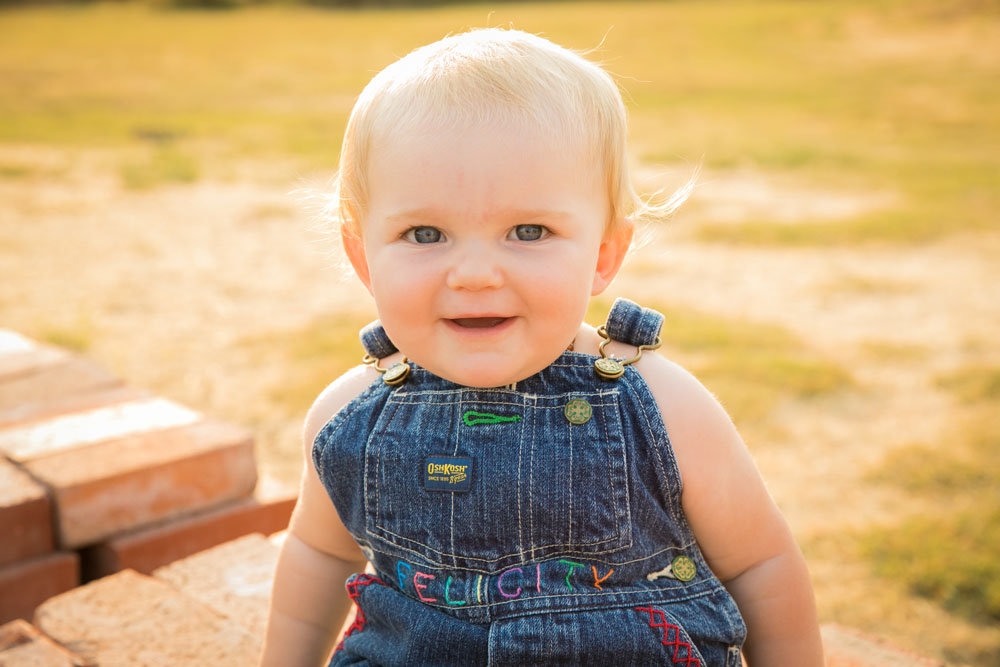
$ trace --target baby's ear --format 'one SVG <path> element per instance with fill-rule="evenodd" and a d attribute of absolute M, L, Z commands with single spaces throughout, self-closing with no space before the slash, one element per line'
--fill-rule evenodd
<path fill-rule="evenodd" d="M 357 276 L 371 293 L 371 283 L 369 267 L 365 253 L 364 244 L 360 235 L 352 230 L 348 229 L 346 225 L 341 225 L 340 232 L 342 243 L 349 260 Z"/>
<path fill-rule="evenodd" d="M 600 294 L 609 286 L 617 274 L 630 247 L 634 232 L 634 224 L 630 218 L 625 218 L 617 222 L 606 231 L 599 250 L 592 290 L 592 296 Z"/>

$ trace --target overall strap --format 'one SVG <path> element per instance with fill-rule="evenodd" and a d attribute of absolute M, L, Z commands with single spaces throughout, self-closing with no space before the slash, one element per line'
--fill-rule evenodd
<path fill-rule="evenodd" d="M 389 356 L 397 351 L 396 347 L 389 338 L 379 320 L 375 320 L 364 327 L 359 333 L 360 340 L 367 354 L 376 359 L 381 359 Z"/>
<path fill-rule="evenodd" d="M 617 298 L 611 308 L 604 329 L 611 339 L 635 346 L 646 345 L 653 345 L 657 342 L 665 317 L 657 311 L 648 308 L 644 308 L 632 301 L 624 298 Z"/>

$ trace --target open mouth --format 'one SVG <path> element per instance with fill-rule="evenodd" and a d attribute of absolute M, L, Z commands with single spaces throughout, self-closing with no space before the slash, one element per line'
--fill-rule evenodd
<path fill-rule="evenodd" d="M 461 327 L 479 329 L 490 328 L 498 326 L 509 320 L 511 318 L 503 317 L 473 317 L 469 318 L 455 318 L 450 321 Z"/>

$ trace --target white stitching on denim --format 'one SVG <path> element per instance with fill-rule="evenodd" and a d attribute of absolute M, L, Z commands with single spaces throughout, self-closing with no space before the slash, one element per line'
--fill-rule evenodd
<path fill-rule="evenodd" d="M 520 393 L 496 388 L 494 389 L 473 390 L 467 389 L 435 390 L 405 391 L 397 389 L 389 396 L 389 400 L 396 401 L 414 396 L 453 395 L 467 393 L 484 393 L 515 394 L 518 399 L 522 397 L 538 398 L 537 394 Z M 620 393 L 617 387 L 604 390 L 585 392 L 587 396 L 598 396 L 615 395 Z M 544 394 L 545 399 L 559 399 L 579 395 L 580 391 L 571 391 L 558 394 Z M 476 402 L 483 402 L 490 403 L 494 401 L 476 399 Z M 593 355 L 594 359 L 599 358 Z"/>
<path fill-rule="evenodd" d="M 367 495 L 368 481 L 368 457 L 371 444 L 375 437 L 375 434 L 380 432 L 378 425 L 381 421 L 382 414 L 386 416 L 386 423 L 391 423 L 398 408 L 396 405 L 388 415 L 383 412 L 369 436 L 365 446 L 365 478 L 364 489 L 366 494 L 365 505 L 365 514 L 366 532 L 371 532 L 368 528 L 368 523 L 370 519 L 374 527 L 378 529 L 380 521 L 379 514 L 381 506 L 380 498 L 379 471 L 379 464 L 382 460 L 380 456 L 374 466 L 375 484 L 375 513 L 369 512 L 367 507 L 368 501 Z"/>
<path fill-rule="evenodd" d="M 597 551 L 579 550 L 583 546 L 592 545 L 596 546 L 619 539 L 617 536 L 600 541 L 580 544 L 551 544 L 534 547 L 534 551 L 553 548 L 564 548 L 566 554 L 578 554 L 582 556 L 589 554 L 596 554 L 613 553 L 626 548 L 630 545 L 617 546 L 609 549 Z M 457 555 L 440 551 L 418 541 L 395 533 L 382 526 L 376 525 L 375 528 L 382 533 L 416 545 L 444 557 L 451 557 Z M 428 558 L 425 554 L 400 544 L 378 533 L 370 533 L 370 537 L 381 540 L 393 546 L 426 559 Z M 459 554 L 458 557 L 467 560 L 487 562 L 502 560 L 513 557 L 517 553 L 507 553 L 494 558 L 483 558 Z M 573 546 L 576 550 L 570 550 Z"/>
<path fill-rule="evenodd" d="M 631 522 L 631 513 L 628 483 L 628 468 L 627 455 L 628 447 L 625 441 L 623 424 L 619 414 L 619 426 L 622 433 L 621 441 L 622 445 L 623 469 L 626 488 L 625 499 L 626 508 L 624 520 L 627 525 Z M 615 489 L 612 461 L 615 459 L 610 449 L 611 437 L 608 431 L 608 417 L 606 411 L 602 411 L 601 422 L 605 435 L 604 442 L 607 443 L 609 462 L 608 468 L 609 476 L 609 489 Z M 627 544 L 630 548 L 632 544 L 632 539 L 631 530 L 629 530 Z M 620 526 L 618 526 L 619 530 L 619 538 L 622 538 Z M 615 520 L 617 525 L 618 518 L 616 510 Z"/>
<path fill-rule="evenodd" d="M 639 411 L 642 415 L 647 427 L 647 433 L 652 443 L 652 448 L 661 477 L 661 484 L 666 493 L 669 509 L 675 524 L 679 529 L 680 526 L 674 505 L 674 493 L 669 484 L 658 444 L 659 439 L 655 437 L 653 429 L 637 391 L 632 387 L 631 382 L 625 381 L 625 385 L 633 395 L 636 401 Z M 677 496 L 679 501 L 680 495 L 680 491 L 678 490 Z M 664 424 L 663 430 L 665 434 L 666 429 Z M 657 407 L 657 415 L 659 411 Z M 662 414 L 660 418 L 662 422 Z"/>
<path fill-rule="evenodd" d="M 557 552 L 547 557 L 552 559 L 571 556 L 589 560 L 596 560 L 608 566 L 626 566 L 656 558 L 667 551 L 688 552 L 695 546 L 694 542 L 675 546 L 669 546 L 647 555 L 627 561 L 615 561 L 593 558 L 594 553 L 609 553 L 607 552 L 598 552 L 590 553 L 586 552 L 565 550 Z M 423 562 L 418 564 L 425 569 L 449 571 L 447 570 L 455 570 L 491 576 L 498 574 L 505 570 L 508 566 L 485 571 L 481 568 L 467 567 L 442 563 Z M 375 535 L 374 539 L 398 549 L 412 554 L 425 561 L 429 561 L 425 555 Z M 383 551 L 379 551 L 379 553 L 395 560 L 399 559 L 396 554 Z M 463 560 L 487 560 L 471 558 L 463 556 Z M 514 554 L 509 554 L 494 560 L 501 560 Z"/>
<path fill-rule="evenodd" d="M 528 408 L 526 404 L 524 407 L 524 419 L 521 420 L 521 437 L 517 439 L 517 551 L 523 561 L 524 559 L 524 525 L 521 521 L 521 472 L 524 468 L 521 464 L 521 460 L 524 449 L 524 429 L 527 428 L 528 416 Z M 534 438 L 535 429 L 531 429 L 532 438 Z M 527 497 L 531 497 L 530 489 Z"/>
<path fill-rule="evenodd" d="M 417 556 L 427 559 L 427 554 L 401 545 L 398 541 L 409 543 L 457 563 L 458 558 L 480 562 L 489 562 L 511 557 L 516 554 L 504 554 L 496 558 L 482 558 L 457 554 L 454 544 L 454 516 L 451 521 L 452 527 L 451 552 L 445 552 L 413 539 L 396 533 L 383 525 L 377 508 L 381 507 L 380 486 L 376 476 L 376 512 L 369 532 L 375 537 Z M 587 550 L 587 547 L 597 547 L 610 543 L 623 541 L 624 537 L 618 520 L 620 512 L 618 504 L 614 502 L 615 531 L 612 536 L 591 542 L 573 543 L 571 539 L 566 543 L 556 543 L 537 546 L 532 543 L 529 552 L 533 556 L 537 551 L 555 548 L 575 550 L 566 552 L 584 555 L 597 555 L 617 552 L 632 546 L 631 535 L 625 543 L 601 550 Z M 387 397 L 386 409 L 391 403 L 393 410 L 378 421 L 379 425 L 393 423 L 401 406 L 417 404 L 438 405 L 525 405 L 514 403 L 495 401 L 467 401 L 461 395 L 461 391 L 435 392 L 441 394 L 459 394 L 459 401 L 417 401 L 396 399 L 401 393 L 397 390 Z M 532 429 L 532 443 L 529 473 L 529 545 L 534 540 L 532 492 L 533 482 L 534 443 L 536 429 Z M 596 402 L 591 405 L 599 408 L 618 407 L 620 397 L 618 389 L 582 394 L 588 397 L 612 397 L 612 402 Z M 560 395 L 548 395 L 544 397 L 547 402 L 563 397 L 579 397 L 581 392 L 568 392 Z M 531 408 L 554 409 L 563 410 L 565 405 L 537 405 L 537 395 Z M 626 511 L 625 520 L 631 520 L 630 501 L 626 496 Z M 523 528 L 519 497 L 519 540 L 522 534 Z M 517 555 L 523 560 L 524 546 L 523 541 L 518 546 Z M 606 445 L 610 447 L 606 424 L 604 424 Z M 625 455 L 624 435 L 622 435 L 622 454 Z M 609 476 L 614 468 L 609 461 Z M 370 516 L 367 505 L 366 495 L 366 516 Z M 520 497 L 520 482 L 519 478 L 518 493 Z M 374 431 L 384 433 L 384 429 Z M 367 474 L 365 484 L 367 494 Z M 366 447 L 366 470 L 367 466 L 367 451 Z M 454 509 L 454 497 L 451 505 Z"/>
<path fill-rule="evenodd" d="M 568 439 L 569 447 L 569 473 L 568 477 L 569 481 L 568 487 L 569 509 L 567 513 L 568 517 L 568 531 L 567 542 L 573 543 L 572 529 L 573 525 L 573 499 L 574 495 L 573 472 L 573 435 L 574 429 L 568 427 L 566 430 L 569 435 Z"/>
<path fill-rule="evenodd" d="M 533 473 L 535 457 L 535 436 L 537 429 L 532 427 L 531 432 L 531 443 L 529 455 L 529 479 L 528 500 L 529 528 L 528 543 L 531 545 L 530 550 L 530 558 L 534 559 L 535 548 L 534 541 L 533 506 L 534 489 L 533 486 Z M 537 396 L 532 398 L 532 410 L 537 409 Z M 519 513 L 520 511 L 520 498 L 519 500 Z"/>
<path fill-rule="evenodd" d="M 398 406 L 409 405 L 434 405 L 438 406 L 455 405 L 471 404 L 487 406 L 488 405 L 499 405 L 519 407 L 522 403 L 517 403 L 490 401 L 479 401 L 481 400 L 469 401 L 464 400 L 443 402 L 444 401 L 393 401 L 391 400 L 386 402 Z M 544 409 L 549 409 L 564 410 L 565 406 L 561 404 L 557 405 L 542 405 L 537 407 Z M 592 402 L 591 406 L 604 407 L 614 405 L 614 403 L 600 403 Z M 574 394 L 567 394 L 563 396 L 571 396 Z"/>
<path fill-rule="evenodd" d="M 506 605 L 514 605 L 519 602 L 548 600 L 575 597 L 595 598 L 608 596 L 639 597 L 645 598 L 647 594 L 656 594 L 671 593 L 681 590 L 688 591 L 690 588 L 679 586 L 670 586 L 661 588 L 647 588 L 627 590 L 592 592 L 584 590 L 567 593 L 557 593 L 541 595 L 534 595 L 530 597 L 498 600 L 497 601 L 464 606 L 462 610 L 475 609 L 481 609 Z M 653 600 L 648 603 L 660 605 L 681 603 L 715 594 L 724 587 L 720 584 L 702 591 L 697 591 L 688 595 L 676 596 L 671 595 L 669 600 Z M 588 611 L 588 609 L 570 608 L 564 609 L 556 608 L 542 608 L 537 611 Z M 617 606 L 601 609 L 624 608 L 634 603 L 643 602 L 641 600 L 627 602 Z M 430 605 L 435 608 L 439 605 Z"/>
<path fill-rule="evenodd" d="M 450 497 L 450 518 L 449 522 L 450 534 L 450 548 L 453 554 L 456 551 L 455 542 L 455 516 L 456 494 L 451 492 Z M 459 444 L 460 433 L 456 433 L 454 439 L 454 446 L 452 454 L 453 456 L 457 455 L 460 443 Z M 459 413 L 462 413 L 462 400 L 460 397 L 459 409 Z M 453 555 L 452 559 L 454 563 L 457 563 L 457 558 Z M 478 471 L 473 470 L 471 474 L 475 475 Z"/>

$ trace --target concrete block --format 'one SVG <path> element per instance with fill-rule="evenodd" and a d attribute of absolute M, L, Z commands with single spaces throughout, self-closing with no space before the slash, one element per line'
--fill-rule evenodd
<path fill-rule="evenodd" d="M 54 547 L 51 508 L 45 488 L 15 465 L 0 456 L 0 524 L 2 535 L 0 542 L 0 566 L 51 552 Z"/>
<path fill-rule="evenodd" d="M 825 624 L 821 628 L 827 667 L 945 667 L 945 663 L 927 658 L 892 646 L 883 640 L 867 635 L 857 630 L 845 628 L 835 624 Z"/>
<path fill-rule="evenodd" d="M 219 615 L 199 602 L 183 594 L 165 582 L 128 570 L 118 573 L 50 599 L 37 609 L 34 619 L 35 626 L 59 643 L 70 647 L 80 656 L 103 667 L 162 666 L 197 665 L 201 667 L 217 667 L 256 664 L 262 639 L 250 634 L 236 623 Z"/>
<path fill-rule="evenodd" d="M 82 553 L 84 581 L 98 578 L 126 568 L 147 574 L 160 567 L 209 548 L 251 533 L 272 533 L 286 528 L 297 497 L 297 489 L 287 488 L 277 493 L 270 493 L 259 484 L 252 497 L 231 502 L 214 509 L 120 535 L 86 549 Z"/>
<path fill-rule="evenodd" d="M 210 508 L 225 502 L 251 495 L 256 482 L 252 437 L 245 429 L 221 422 L 202 421 L 193 424 L 132 435 L 87 446 L 64 449 L 24 464 L 29 473 L 46 485 L 55 504 L 55 523 L 57 543 L 66 549 L 91 545 L 122 532 Z"/>
<path fill-rule="evenodd" d="M 108 389 L 122 385 L 122 381 L 91 361 L 83 358 L 69 356 L 63 361 L 48 365 L 44 365 L 29 372 L 16 374 L 5 380 L 0 380 L 0 412 L 25 404 L 53 400 L 81 393 L 104 389 Z"/>
<path fill-rule="evenodd" d="M 0 667 L 97 667 L 54 642 L 26 621 L 18 619 L 0 626 Z"/>
<path fill-rule="evenodd" d="M 79 558 L 75 552 L 55 552 L 42 556 L 17 562 L 0 568 L 0 624 L 18 618 L 30 619 L 37 606 L 52 596 L 74 588 L 79 584 Z"/>
<path fill-rule="evenodd" d="M 215 547 L 156 570 L 154 576 L 170 584 L 187 595 L 198 600 L 220 614 L 233 620 L 257 637 L 264 637 L 270 594 L 279 548 L 274 542 L 259 534 L 253 534 Z"/>

